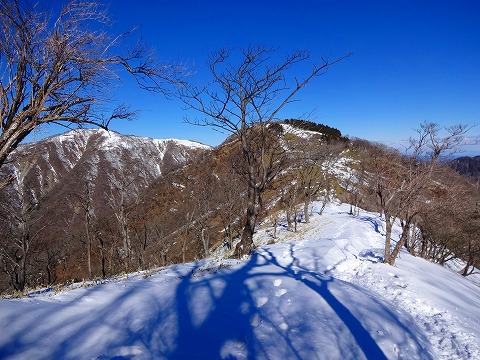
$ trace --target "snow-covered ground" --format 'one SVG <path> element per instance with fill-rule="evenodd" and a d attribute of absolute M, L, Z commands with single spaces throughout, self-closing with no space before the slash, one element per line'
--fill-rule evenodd
<path fill-rule="evenodd" d="M 300 224 L 297 234 L 281 227 L 277 232 L 279 244 L 267 245 L 272 239 L 272 228 L 265 227 L 257 232 L 256 241 L 263 246 L 247 260 L 213 260 L 167 267 L 154 272 L 133 274 L 126 279 L 86 288 L 79 288 L 58 293 L 48 292 L 21 299 L 0 300 L 0 359 L 434 359 L 480 359 L 480 286 L 452 271 L 402 252 L 395 268 L 382 264 L 383 224 L 376 214 L 362 212 L 360 217 L 348 216 L 349 205 L 329 204 L 322 216 L 314 215 L 310 224 Z"/>

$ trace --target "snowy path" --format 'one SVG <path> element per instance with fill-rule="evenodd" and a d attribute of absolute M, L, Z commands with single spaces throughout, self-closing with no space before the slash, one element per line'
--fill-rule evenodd
<path fill-rule="evenodd" d="M 347 216 L 344 206 L 330 205 L 322 217 L 316 216 L 296 234 L 285 232 L 279 234 L 286 242 L 263 247 L 246 261 L 233 260 L 179 265 L 166 268 L 151 276 L 133 275 L 124 281 L 64 292 L 50 296 L 0 301 L 0 359 L 281 359 L 478 359 L 480 289 L 455 273 L 425 261 L 403 254 L 397 267 L 390 267 L 376 262 L 383 239 L 381 225 L 371 213 L 359 218 Z M 257 242 L 266 244 L 270 238 L 266 230 L 257 233 Z M 302 239 L 292 243 L 292 236 Z"/>

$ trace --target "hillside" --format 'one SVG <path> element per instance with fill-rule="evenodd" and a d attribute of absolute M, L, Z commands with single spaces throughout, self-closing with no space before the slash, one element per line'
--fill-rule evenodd
<path fill-rule="evenodd" d="M 480 177 L 480 156 L 470 157 L 466 156 L 464 157 L 460 157 L 451 161 L 450 164 L 451 167 L 461 174 L 470 176 L 478 178 Z"/>
<path fill-rule="evenodd" d="M 122 135 L 115 132 L 101 129 L 76 129 L 63 134 L 50 137 L 37 142 L 20 146 L 9 158 L 7 168 L 2 172 L 13 174 L 17 186 L 20 181 L 26 181 L 30 189 L 40 197 L 46 196 L 49 192 L 57 190 L 61 183 L 69 181 L 68 177 L 74 177 L 77 183 L 80 176 L 87 179 L 94 178 L 96 186 L 103 186 L 107 176 L 113 176 L 112 182 L 118 182 L 121 175 L 126 177 L 135 172 L 135 184 L 129 191 L 134 195 L 152 181 L 173 170 L 182 166 L 201 151 L 211 149 L 208 146 L 190 141 L 171 139 L 156 139 L 134 136 Z"/>
<path fill-rule="evenodd" d="M 236 173 L 240 156 L 238 142 L 228 141 L 214 149 L 191 141 L 175 140 L 161 140 L 121 135 L 114 132 L 80 129 L 22 146 L 10 157 L 8 165 L 2 169 L 4 177 L 13 176 L 13 184 L 0 193 L 0 246 L 1 252 L 0 292 L 7 290 L 22 290 L 28 287 L 101 277 L 201 258 L 213 248 L 226 240 L 230 242 L 241 230 L 243 221 L 245 185 Z M 314 123 L 300 122 L 307 129 L 295 127 L 295 123 L 273 126 L 289 143 L 296 142 L 307 148 L 310 141 L 317 148 L 326 141 L 334 140 L 339 131 L 323 125 L 319 128 L 312 127 Z M 273 188 L 265 200 L 275 199 L 276 195 Z M 285 151 L 284 160 L 290 161 L 289 156 L 298 154 Z"/>
<path fill-rule="evenodd" d="M 480 291 L 478 274 L 465 278 L 453 271 L 402 252 L 395 268 L 382 264 L 383 222 L 376 214 L 363 211 L 356 217 L 348 215 L 349 205 L 334 203 L 327 206 L 321 217 L 315 210 L 310 224 L 300 224 L 298 234 L 290 231 L 281 223 L 276 244 L 272 244 L 272 228 L 264 223 L 254 239 L 260 247 L 250 258 L 243 260 L 222 260 L 218 257 L 200 262 L 176 265 L 117 278 L 105 279 L 105 284 L 84 288 L 81 284 L 73 284 L 63 289 L 39 291 L 21 299 L 5 299 L 0 301 L 0 324 L 5 330 L 0 335 L 0 358 L 5 359 L 35 358 L 40 359 L 63 358 L 107 359 L 120 358 L 159 359 L 478 359 L 480 355 L 478 339 L 480 332 Z M 394 227 L 395 238 L 401 229 Z M 322 205 L 315 202 L 314 209 Z"/>
<path fill-rule="evenodd" d="M 162 179 L 168 174 L 184 166 L 210 150 L 209 146 L 185 140 L 157 139 L 124 135 L 99 129 L 78 129 L 33 143 L 20 146 L 9 158 L 8 164 L 2 169 L 2 177 L 13 176 L 13 184 L 0 192 L 0 246 L 4 259 L 14 258 L 12 254 L 19 254 L 19 248 L 27 247 L 29 252 L 15 264 L 8 260 L 2 263 L 0 275 L 0 292 L 8 288 L 8 281 L 21 288 L 21 281 L 17 280 L 21 273 L 22 261 L 27 257 L 26 282 L 31 286 L 76 278 L 90 277 L 86 267 L 80 264 L 87 261 L 85 243 L 90 242 L 91 252 L 97 254 L 99 250 L 104 256 L 110 241 L 119 241 L 122 226 L 130 216 L 126 207 L 139 200 L 139 195 L 153 183 Z M 107 268 L 118 273 L 122 254 L 109 255 L 109 264 L 103 263 L 105 273 Z M 20 223 L 26 224 L 27 236 L 19 234 Z M 91 273 L 100 274 L 99 261 L 95 262 Z M 29 239 L 28 247 L 19 243 L 22 236 Z M 102 245 L 92 241 L 102 232 Z"/>

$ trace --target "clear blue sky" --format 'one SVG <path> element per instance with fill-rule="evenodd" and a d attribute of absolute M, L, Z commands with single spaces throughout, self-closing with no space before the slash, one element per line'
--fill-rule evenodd
<path fill-rule="evenodd" d="M 309 50 L 313 59 L 325 56 L 334 58 L 353 51 L 352 57 L 332 67 L 327 74 L 317 79 L 299 94 L 301 102 L 287 108 L 281 115 L 286 118 L 296 118 L 311 113 L 308 119 L 338 128 L 344 134 L 397 146 L 425 121 L 446 125 L 458 123 L 480 123 L 480 2 L 476 0 L 363 1 L 359 0 L 232 1 L 156 0 L 147 1 L 111 0 L 110 15 L 115 22 L 115 31 L 125 30 L 140 24 L 144 41 L 155 48 L 160 56 L 167 61 L 178 60 L 195 64 L 197 70 L 201 72 L 211 51 L 223 46 L 240 47 L 251 44 L 262 44 L 279 49 L 279 55 L 298 49 Z M 212 145 L 218 144 L 226 137 L 208 128 L 201 128 L 182 123 L 186 113 L 180 103 L 130 87 L 128 81 L 125 87 L 117 93 L 117 100 L 126 101 L 141 112 L 136 121 L 129 123 L 116 123 L 111 128 L 122 133 L 161 138 L 178 138 L 195 140 Z M 470 136 L 480 136 L 479 126 L 470 131 Z M 467 152 L 480 155 L 480 147 L 476 146 Z"/>

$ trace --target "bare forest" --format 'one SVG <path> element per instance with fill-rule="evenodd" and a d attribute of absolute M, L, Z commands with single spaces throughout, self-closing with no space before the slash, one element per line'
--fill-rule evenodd
<path fill-rule="evenodd" d="M 469 126 L 460 124 L 445 129 L 434 123 L 423 123 L 413 135 L 405 152 L 364 140 L 344 137 L 339 129 L 311 121 L 280 118 L 281 110 L 299 99 L 303 90 L 310 82 L 319 81 L 327 70 L 348 59 L 352 53 L 333 59 L 311 59 L 308 52 L 297 51 L 278 59 L 276 50 L 255 46 L 237 50 L 223 49 L 213 52 L 208 62 L 211 82 L 199 85 L 183 65 L 159 63 L 157 56 L 130 31 L 114 35 L 102 30 L 109 21 L 106 10 L 96 3 L 68 2 L 56 16 L 36 4 L 29 7 L 22 1 L 0 0 L 0 292 L 11 292 L 90 279 L 97 279 L 210 257 L 220 248 L 237 258 L 251 254 L 255 247 L 254 235 L 259 226 L 272 226 L 272 242 L 278 225 L 296 233 L 299 222 L 309 223 L 313 200 L 325 205 L 334 201 L 350 203 L 350 216 L 358 216 L 360 208 L 378 212 L 385 220 L 384 262 L 393 266 L 403 248 L 412 254 L 442 264 L 457 257 L 465 261 L 462 275 L 467 276 L 480 266 L 480 191 L 478 178 L 458 174 L 445 160 L 458 149 Z M 214 148 L 176 143 L 161 143 L 120 136 L 108 131 L 111 122 L 132 119 L 136 112 L 124 104 L 111 105 L 107 91 L 124 77 L 133 77 L 140 89 L 176 98 L 199 116 L 185 120 L 194 126 L 207 126 L 226 134 L 225 142 Z M 67 130 L 93 126 L 102 130 L 79 130 L 67 140 L 59 136 L 26 145 L 21 144 L 25 137 L 40 126 L 49 123 L 61 124 Z M 402 232 L 399 238 L 391 236 L 394 223 L 400 223 Z M 116 136 L 119 140 L 107 149 L 106 140 Z M 308 69 L 300 77 L 295 69 L 306 65 Z"/>

